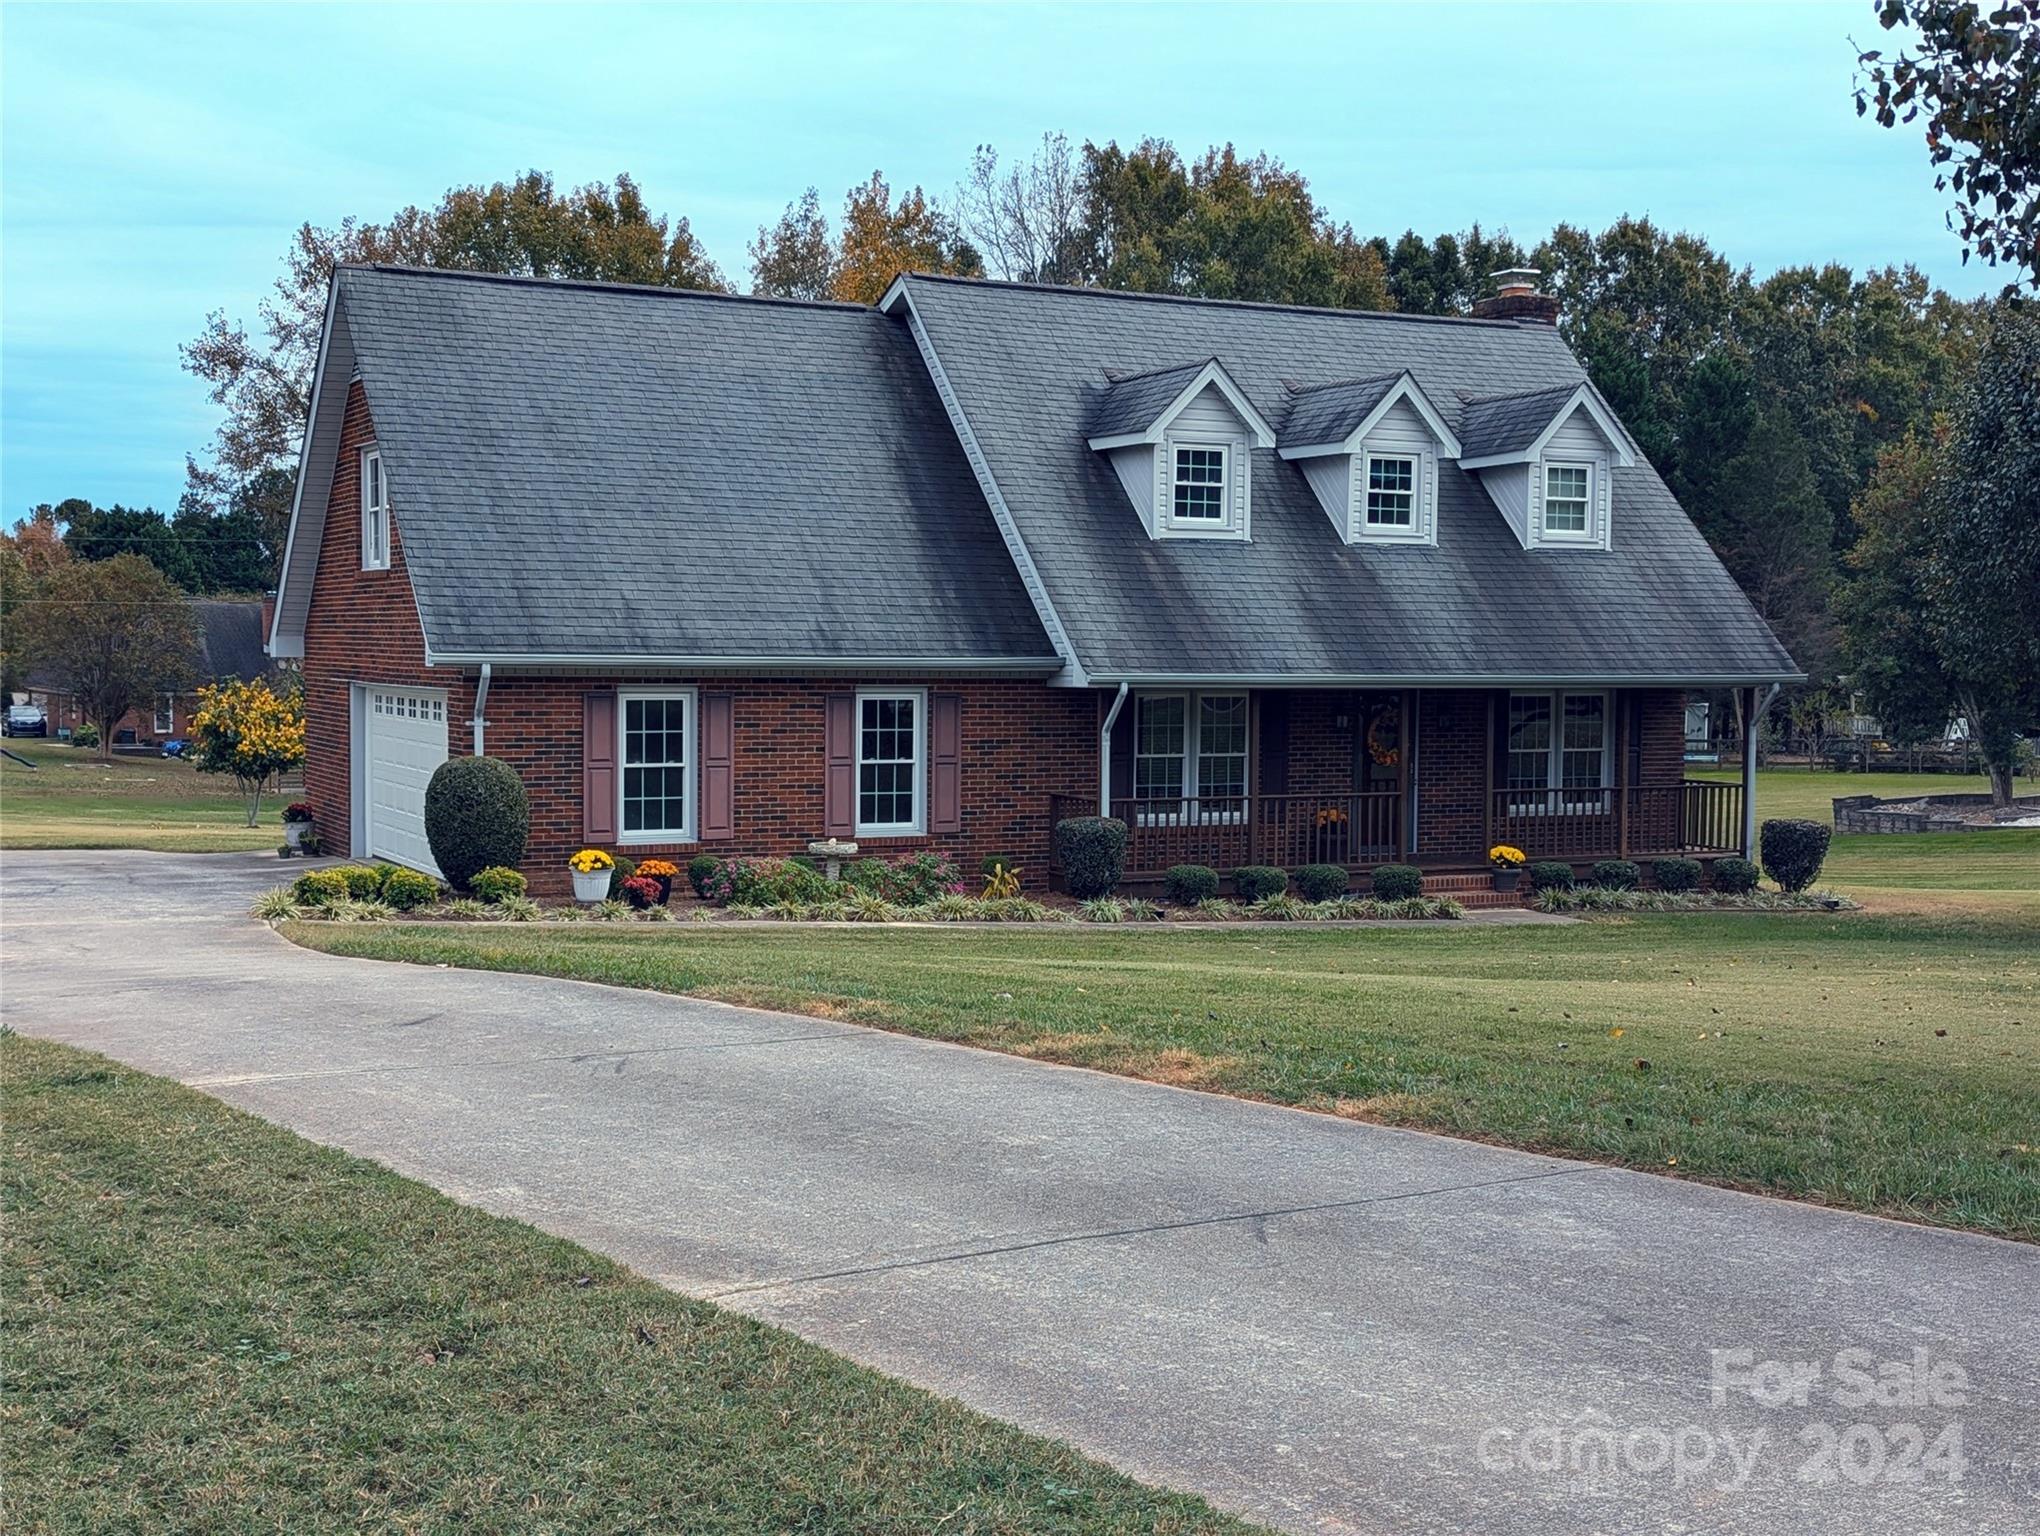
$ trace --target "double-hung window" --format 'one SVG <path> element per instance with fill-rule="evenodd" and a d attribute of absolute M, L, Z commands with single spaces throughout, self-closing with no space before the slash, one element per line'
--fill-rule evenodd
<path fill-rule="evenodd" d="M 857 833 L 860 837 L 917 835 L 925 831 L 926 695 L 919 691 L 861 692 L 857 695 Z"/>
<path fill-rule="evenodd" d="M 1599 693 L 1512 693 L 1508 705 L 1505 771 L 1511 811 L 1516 814 L 1553 812 L 1600 813 L 1609 809 L 1611 735 L 1607 695 Z"/>
<path fill-rule="evenodd" d="M 1593 537 L 1592 500 L 1592 466 L 1584 463 L 1547 463 L 1544 467 L 1543 529 L 1547 537 L 1580 540 Z"/>
<path fill-rule="evenodd" d="M 164 694 L 159 696 L 155 713 L 154 732 L 158 736 L 168 735 L 174 730 L 175 710 L 175 694 Z"/>
<path fill-rule="evenodd" d="M 618 758 L 620 787 L 619 841 L 627 843 L 692 842 L 696 836 L 693 749 L 696 696 L 691 692 L 623 692 L 619 697 L 620 754 Z"/>
<path fill-rule="evenodd" d="M 1222 444 L 1179 445 L 1173 447 L 1171 516 L 1173 521 L 1187 526 L 1221 528 L 1227 523 L 1228 448 Z"/>
<path fill-rule="evenodd" d="M 362 568 L 366 570 L 387 570 L 390 563 L 390 525 L 387 487 L 379 450 L 370 448 L 363 451 L 360 458 L 361 530 L 361 550 Z"/>
<path fill-rule="evenodd" d="M 1248 701 L 1246 694 L 1150 694 L 1136 699 L 1133 787 L 1139 819 L 1150 824 L 1243 820 L 1249 788 Z"/>
<path fill-rule="evenodd" d="M 1417 460 L 1410 456 L 1369 454 L 1366 459 L 1367 479 L 1364 513 L 1365 529 L 1377 532 L 1414 532 L 1416 526 Z"/>

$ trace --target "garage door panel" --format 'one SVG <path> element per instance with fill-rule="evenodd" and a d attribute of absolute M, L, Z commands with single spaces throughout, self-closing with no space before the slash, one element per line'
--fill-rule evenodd
<path fill-rule="evenodd" d="M 445 694 L 435 691 L 372 686 L 368 690 L 366 762 L 367 766 L 368 854 L 437 875 L 424 826 L 425 789 L 433 773 L 448 758 Z"/>

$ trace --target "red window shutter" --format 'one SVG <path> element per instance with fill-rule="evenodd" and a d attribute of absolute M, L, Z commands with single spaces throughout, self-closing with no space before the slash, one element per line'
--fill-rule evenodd
<path fill-rule="evenodd" d="M 583 770 L 583 838 L 590 844 L 613 841 L 617 835 L 617 810 L 619 799 L 617 752 L 618 730 L 617 716 L 618 702 L 615 692 L 593 692 L 584 695 Z"/>
<path fill-rule="evenodd" d="M 935 833 L 953 833 L 961 830 L 961 695 L 938 693 L 930 697 L 930 830 Z"/>
<path fill-rule="evenodd" d="M 733 737 L 733 696 L 727 693 L 710 693 L 700 696 L 701 781 L 700 835 L 703 841 L 728 839 L 734 836 Z"/>
<path fill-rule="evenodd" d="M 1138 697 L 1129 692 L 1113 725 L 1109 754 L 1109 796 L 1114 801 L 1132 798 L 1135 788 L 1135 752 L 1137 736 Z M 1101 693 L 1102 709 L 1109 710 L 1112 695 Z"/>
<path fill-rule="evenodd" d="M 853 693 L 828 694 L 824 701 L 825 733 L 824 832 L 830 837 L 849 838 L 855 834 L 857 788 L 856 777 L 856 701 Z"/>

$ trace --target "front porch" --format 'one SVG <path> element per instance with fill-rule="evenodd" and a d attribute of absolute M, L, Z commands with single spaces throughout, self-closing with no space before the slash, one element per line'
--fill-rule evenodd
<path fill-rule="evenodd" d="M 1126 880 L 1151 884 L 1174 864 L 1204 864 L 1226 875 L 1244 865 L 1336 864 L 1357 875 L 1385 863 L 1409 863 L 1437 873 L 1485 869 L 1489 847 L 1508 843 L 1529 857 L 1585 865 L 1606 858 L 1715 857 L 1747 851 L 1748 784 L 1686 779 L 1683 772 L 1684 696 L 1667 690 L 1574 687 L 1556 690 L 1187 690 L 1129 693 L 1107 730 L 1101 706 L 1101 792 L 1066 792 L 1050 796 L 1049 825 L 1069 816 L 1108 814 L 1128 826 Z"/>

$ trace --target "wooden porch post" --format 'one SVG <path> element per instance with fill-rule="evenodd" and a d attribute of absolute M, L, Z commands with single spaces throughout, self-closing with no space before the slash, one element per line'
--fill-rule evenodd
<path fill-rule="evenodd" d="M 1618 858 L 1627 859 L 1629 854 L 1629 779 L 1627 757 L 1628 735 L 1628 712 L 1632 706 L 1629 693 L 1619 689 L 1615 694 L 1614 727 L 1616 731 L 1614 780 L 1615 786 L 1618 842 Z"/>
<path fill-rule="evenodd" d="M 1742 691 L 1744 734 L 1742 758 L 1742 808 L 1741 849 L 1744 858 L 1754 861 L 1756 857 L 1757 830 L 1754 784 L 1757 760 L 1757 689 L 1752 687 Z"/>
<path fill-rule="evenodd" d="M 1265 765 L 1262 760 L 1261 714 L 1262 710 L 1261 691 L 1249 689 L 1248 693 L 1249 711 L 1248 794 L 1243 811 L 1247 827 L 1247 854 L 1249 864 L 1260 864 L 1261 817 L 1257 814 L 1265 787 Z"/>
<path fill-rule="evenodd" d="M 1495 767 L 1497 751 L 1497 729 L 1498 699 L 1504 696 L 1491 691 L 1485 697 L 1485 742 L 1483 754 L 1483 788 L 1482 801 L 1483 823 L 1482 852 L 1484 859 L 1487 850 L 1495 845 L 1494 811 L 1495 807 Z"/>

